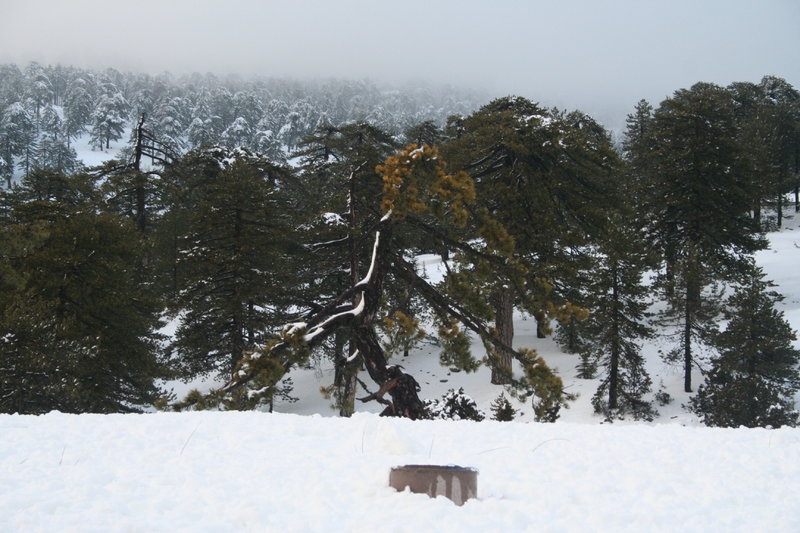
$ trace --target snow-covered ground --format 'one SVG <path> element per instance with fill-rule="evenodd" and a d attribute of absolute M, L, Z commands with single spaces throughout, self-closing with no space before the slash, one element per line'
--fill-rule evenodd
<path fill-rule="evenodd" d="M 474 373 L 454 372 L 439 365 L 438 346 L 424 343 L 407 358 L 395 358 L 390 363 L 402 365 L 407 372 L 415 377 L 421 386 L 421 397 L 428 399 L 439 398 L 449 389 L 463 387 L 483 411 L 490 415 L 490 404 L 504 389 L 490 384 L 490 370 L 484 367 Z M 567 410 L 562 410 L 560 421 L 597 424 L 603 422 L 603 418 L 593 413 L 591 399 L 599 384 L 599 379 L 588 380 L 575 378 L 578 355 L 564 353 L 551 337 L 544 339 L 536 339 L 536 323 L 533 318 L 516 313 L 514 346 L 535 349 L 562 378 L 568 391 L 579 395 Z M 776 306 L 783 312 L 795 331 L 800 330 L 800 273 L 796 265 L 800 252 L 800 215 L 784 220 L 783 230 L 768 234 L 770 248 L 756 254 L 757 263 L 764 268 L 767 278 L 776 283 L 775 289 L 786 298 Z M 698 417 L 682 408 L 692 395 L 683 391 L 683 364 L 666 364 L 658 353 L 670 351 L 676 341 L 664 335 L 665 331 L 661 329 L 656 337 L 642 346 L 647 369 L 653 383 L 652 394 L 661 390 L 672 396 L 672 401 L 665 405 L 653 404 L 659 414 L 653 424 L 673 424 L 701 426 Z M 280 404 L 275 408 L 280 412 L 332 416 L 337 413 L 319 392 L 320 388 L 332 385 L 334 371 L 332 365 L 322 362 L 310 370 L 294 370 L 291 375 L 299 402 Z M 437 275 L 437 259 L 431 256 L 424 256 L 418 259 L 420 270 L 435 280 Z M 511 400 L 522 421 L 533 418 L 531 403 Z M 378 403 L 356 405 L 359 411 L 379 412 L 382 408 Z M 480 357 L 484 350 L 479 341 L 473 343 L 473 351 Z M 699 386 L 703 378 L 699 370 L 695 370 L 692 382 Z M 616 424 L 640 424 L 643 422 L 623 421 Z M 364 372 L 361 377 L 364 382 L 370 384 L 369 378 Z M 795 341 L 794 345 L 800 349 L 800 341 Z M 177 388 L 177 392 L 184 392 L 186 388 Z"/>
<path fill-rule="evenodd" d="M 198 412 L 177 414 L 0 416 L 0 532 L 344 532 L 367 531 L 415 532 L 682 531 L 727 532 L 800 531 L 800 429 L 711 429 L 673 425 L 643 426 L 426 421 L 414 422 L 361 413 L 349 419 L 248 412 Z M 470 466 L 478 469 L 478 497 L 459 507 L 446 499 L 395 491 L 387 486 L 391 466 L 421 463 Z"/>

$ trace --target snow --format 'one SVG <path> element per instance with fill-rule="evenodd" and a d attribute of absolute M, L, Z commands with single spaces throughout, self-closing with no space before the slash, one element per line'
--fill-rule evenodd
<path fill-rule="evenodd" d="M 215 532 L 448 531 L 470 532 L 517 531 L 799 531 L 800 513 L 795 501 L 800 485 L 800 430 L 715 429 L 674 426 L 627 426 L 434 421 L 414 422 L 361 413 L 347 419 L 247 412 L 196 412 L 176 414 L 0 416 L 0 530 L 7 532 L 160 532 L 189 531 Z M 446 499 L 395 491 L 387 486 L 390 468 L 406 464 L 454 464 L 478 469 L 478 497 L 459 507 Z"/>
<path fill-rule="evenodd" d="M 333 226 L 340 226 L 346 223 L 342 216 L 336 213 L 331 212 L 321 213 L 321 218 L 326 225 Z"/>
<path fill-rule="evenodd" d="M 303 338 L 305 342 L 309 342 L 325 330 L 325 327 L 330 323 L 339 317 L 349 314 L 355 317 L 360 315 L 363 311 L 365 306 L 364 295 L 363 291 L 359 293 L 358 304 L 354 307 L 343 312 L 333 315 L 318 325 L 314 327 L 305 334 Z"/>
<path fill-rule="evenodd" d="M 375 268 L 377 257 L 377 253 L 380 241 L 380 231 L 376 232 L 373 246 L 373 250 L 369 269 L 367 273 L 363 279 L 353 286 L 356 288 L 359 287 L 364 286 L 370 283 Z"/>
<path fill-rule="evenodd" d="M 357 349 L 355 349 L 351 355 L 346 358 L 346 362 L 349 363 L 356 359 L 356 358 L 359 354 L 359 350 Z"/>

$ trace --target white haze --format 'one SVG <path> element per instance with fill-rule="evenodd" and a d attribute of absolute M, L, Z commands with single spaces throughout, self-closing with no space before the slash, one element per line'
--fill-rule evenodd
<path fill-rule="evenodd" d="M 393 83 L 423 81 L 484 90 L 493 96 L 518 94 L 549 105 L 584 110 L 612 127 L 620 127 L 637 100 L 645 98 L 656 104 L 675 90 L 703 80 L 726 85 L 733 81 L 757 81 L 765 74 L 775 74 L 800 87 L 800 65 L 795 56 L 800 48 L 800 4 L 796 0 L 752 1 L 731 0 L 613 1 L 550 1 L 408 0 L 397 2 L 366 0 L 265 1 L 261 0 L 140 0 L 136 2 L 111 0 L 0 0 L 0 62 L 59 64 L 155 73 L 166 70 L 176 73 L 199 72 L 305 78 L 316 77 L 365 78 Z"/>

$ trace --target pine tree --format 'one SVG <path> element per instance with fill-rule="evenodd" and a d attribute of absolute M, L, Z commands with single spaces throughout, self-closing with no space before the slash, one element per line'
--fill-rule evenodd
<path fill-rule="evenodd" d="M 731 94 L 714 84 L 698 83 L 691 88 L 677 91 L 673 97 L 662 102 L 654 116 L 650 138 L 654 164 L 655 180 L 651 193 L 654 200 L 649 215 L 651 235 L 656 247 L 661 250 L 674 276 L 675 287 L 670 315 L 678 321 L 682 332 L 680 346 L 684 370 L 684 390 L 692 392 L 692 372 L 695 356 L 693 345 L 704 340 L 711 317 L 706 311 L 711 303 L 704 290 L 714 280 L 733 279 L 741 272 L 742 258 L 763 246 L 749 213 L 753 198 L 747 176 L 741 171 Z"/>
<path fill-rule="evenodd" d="M 758 85 L 762 96 L 760 118 L 765 124 L 762 130 L 765 136 L 766 150 L 762 153 L 765 157 L 763 164 L 763 178 L 767 183 L 767 191 L 771 197 L 767 204 L 774 208 L 777 228 L 782 227 L 785 205 L 784 195 L 794 189 L 796 209 L 800 208 L 800 193 L 797 175 L 800 167 L 800 93 L 783 79 L 773 76 L 765 76 Z"/>
<path fill-rule="evenodd" d="M 128 224 L 113 215 L 98 213 L 96 207 L 89 202 L 93 196 L 91 182 L 81 175 L 69 177 L 53 172 L 36 171 L 24 180 L 10 209 L 10 217 L 0 230 L 0 271 L 4 272 L 0 300 L 0 327 L 5 333 L 0 344 L 0 408 L 3 412 L 42 413 L 54 409 L 72 413 L 134 411 L 154 403 L 160 394 L 154 380 L 167 376 L 159 355 L 159 303 L 147 286 L 131 267 L 141 252 L 141 243 Z"/>
<path fill-rule="evenodd" d="M 569 289 L 586 258 L 582 250 L 595 231 L 603 225 L 602 211 L 607 204 L 610 178 L 618 162 L 607 133 L 591 118 L 580 112 L 564 113 L 545 109 L 523 98 L 507 97 L 491 102 L 459 123 L 457 135 L 442 149 L 446 159 L 457 168 L 467 171 L 476 182 L 479 211 L 495 219 L 506 232 L 515 251 L 515 268 L 490 272 L 497 282 L 488 292 L 496 319 L 496 328 L 509 346 L 513 337 L 512 314 L 514 306 L 520 306 L 533 314 L 539 323 L 538 334 L 543 337 L 547 330 L 546 320 L 559 306 L 567 303 L 565 287 Z M 492 375 L 493 383 L 507 383 L 511 374 L 511 354 L 500 351 Z"/>
<path fill-rule="evenodd" d="M 431 400 L 426 403 L 427 418 L 433 419 L 450 420 L 464 420 L 481 421 L 485 419 L 485 414 L 478 407 L 476 403 L 471 397 L 467 395 L 462 387 L 457 391 L 451 389 L 438 400 Z"/>
<path fill-rule="evenodd" d="M 598 249 L 600 257 L 597 267 L 589 274 L 589 293 L 588 306 L 591 310 L 587 323 L 584 327 L 586 341 L 583 354 L 588 360 L 598 360 L 603 371 L 600 385 L 592 400 L 596 412 L 602 414 L 608 419 L 621 418 L 628 414 L 636 418 L 652 419 L 654 414 L 650 402 L 644 398 L 650 391 L 651 381 L 645 368 L 640 346 L 637 341 L 651 337 L 653 331 L 645 324 L 646 299 L 649 289 L 642 282 L 643 273 L 649 265 L 638 232 L 624 216 L 617 214 L 612 217 Z"/>
<path fill-rule="evenodd" d="M 385 132 L 363 121 L 338 127 L 322 126 L 304 140 L 295 155 L 301 158 L 303 172 L 299 190 L 308 213 L 306 237 L 309 242 L 314 269 L 301 271 L 301 275 L 309 278 L 317 293 L 310 298 L 316 300 L 322 295 L 333 296 L 361 279 L 371 250 L 363 237 L 374 222 L 374 215 L 379 208 L 381 178 L 375 169 L 389 154 L 394 147 L 394 140 Z M 340 414 L 347 417 L 354 412 L 356 376 L 362 362 L 357 356 L 351 332 L 340 332 L 335 343 L 325 347 L 328 356 L 333 359 L 336 370 L 333 384 Z"/>
<path fill-rule="evenodd" d="M 0 150 L 8 166 L 6 177 L 7 184 L 10 188 L 12 175 L 16 157 L 20 158 L 16 165 L 23 170 L 25 175 L 29 172 L 35 156 L 37 131 L 35 121 L 26 108 L 18 101 L 5 108 L 0 125 Z"/>
<path fill-rule="evenodd" d="M 176 97 L 162 103 L 155 110 L 151 122 L 151 128 L 153 133 L 168 150 L 175 154 L 183 153 L 185 146 L 184 135 L 187 128 L 184 122 L 183 109 L 185 106 L 183 99 Z"/>
<path fill-rule="evenodd" d="M 800 351 L 791 345 L 796 336 L 782 314 L 774 305 L 783 298 L 769 288 L 775 285 L 765 280 L 762 270 L 754 268 L 747 282 L 740 286 L 729 300 L 725 317 L 728 321 L 726 329 L 715 336 L 712 342 L 718 353 L 711 363 L 706 380 L 689 404 L 708 426 L 732 427 L 795 426 L 798 420 L 798 413 L 794 403 L 794 396 L 800 389 L 800 374 L 798 370 Z"/>
<path fill-rule="evenodd" d="M 102 94 L 92 114 L 92 125 L 90 143 L 96 149 L 109 149 L 111 141 L 120 140 L 128 119 L 129 105 L 122 94 L 112 84 L 106 83 L 102 89 Z"/>
<path fill-rule="evenodd" d="M 221 144 L 227 148 L 250 147 L 253 133 L 251 126 L 245 118 L 241 117 L 237 117 L 234 121 L 222 134 L 220 140 Z"/>
<path fill-rule="evenodd" d="M 255 129 L 256 133 L 253 137 L 253 147 L 255 151 L 262 155 L 267 157 L 272 160 L 281 163 L 286 163 L 286 155 L 282 149 L 279 141 L 271 130 L 267 129 L 263 129 L 264 121 L 262 120 Z"/>
<path fill-rule="evenodd" d="M 430 146 L 438 146 L 443 139 L 443 131 L 431 120 L 427 120 L 411 127 L 405 130 L 403 134 L 407 144 L 415 144 L 419 146 L 426 144 Z"/>
<path fill-rule="evenodd" d="M 289 250 L 295 250 L 287 217 L 291 212 L 281 203 L 279 190 L 288 171 L 245 151 L 231 152 L 217 149 L 191 152 L 172 171 L 177 178 L 193 180 L 181 184 L 192 196 L 177 199 L 171 210 L 184 211 L 185 227 L 181 228 L 178 237 L 181 244 L 176 267 L 181 272 L 180 291 L 173 308 L 182 312 L 174 346 L 183 375 L 187 377 L 208 374 L 230 376 L 246 354 L 265 342 L 265 336 L 277 320 L 276 316 L 283 305 L 280 296 L 292 272 Z"/>
<path fill-rule="evenodd" d="M 42 109 L 46 106 L 53 103 L 53 90 L 52 85 L 43 67 L 35 62 L 30 63 L 25 72 L 27 80 L 27 84 L 26 99 L 30 100 L 32 104 L 32 110 L 36 120 L 40 118 Z"/>
<path fill-rule="evenodd" d="M 39 167 L 46 169 L 58 169 L 69 173 L 78 171 L 81 167 L 75 149 L 68 146 L 66 139 L 59 136 L 52 137 L 46 136 L 39 142 L 36 160 Z"/>
<path fill-rule="evenodd" d="M 190 147 L 194 148 L 207 147 L 212 145 L 217 138 L 213 122 L 211 119 L 194 118 L 187 129 L 187 137 Z"/>
<path fill-rule="evenodd" d="M 492 419 L 498 421 L 512 421 L 517 413 L 517 412 L 503 393 L 492 401 L 490 409 L 492 413 Z"/>
<path fill-rule="evenodd" d="M 64 102 L 64 131 L 68 142 L 82 134 L 85 130 L 91 119 L 92 113 L 94 107 L 89 85 L 83 78 L 78 78 L 73 80 L 68 89 Z"/>

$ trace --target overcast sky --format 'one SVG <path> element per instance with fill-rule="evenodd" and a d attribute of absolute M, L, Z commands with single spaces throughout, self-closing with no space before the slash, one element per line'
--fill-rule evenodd
<path fill-rule="evenodd" d="M 619 127 L 638 100 L 645 97 L 655 105 L 674 91 L 702 80 L 726 85 L 733 81 L 757 81 L 765 74 L 779 75 L 800 89 L 800 0 L 649 0 L 611 1 L 413 0 L 391 1 L 367 0 L 0 0 L 0 62 L 60 64 L 97 68 L 113 67 L 123 71 L 239 73 L 301 78 L 318 77 L 368 78 L 377 81 L 424 80 L 486 90 L 492 97 L 515 93 L 549 105 L 586 111 L 612 127 Z"/>

